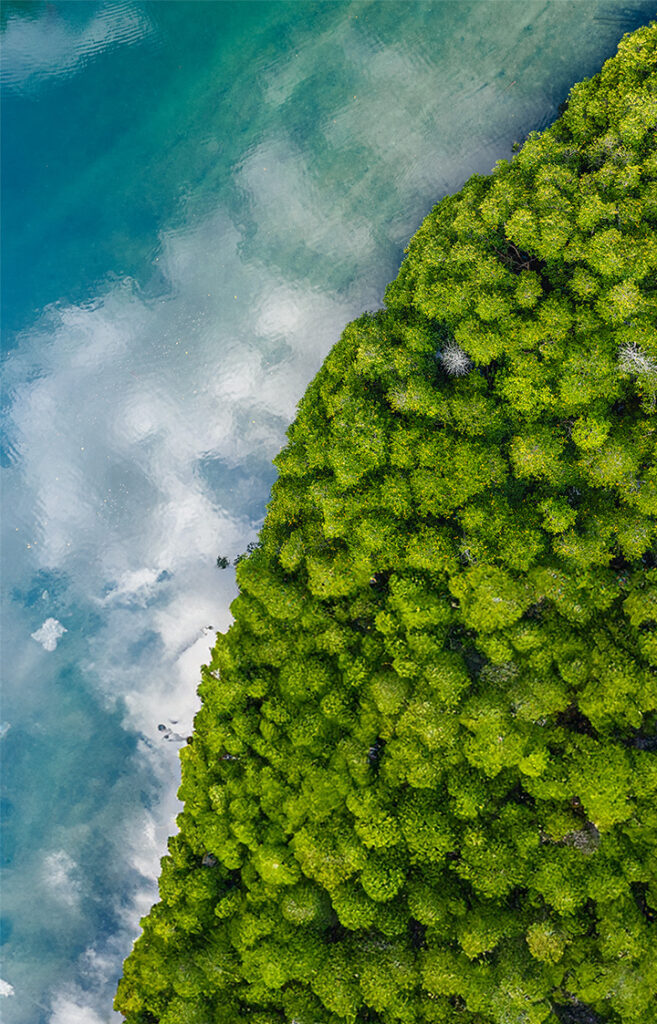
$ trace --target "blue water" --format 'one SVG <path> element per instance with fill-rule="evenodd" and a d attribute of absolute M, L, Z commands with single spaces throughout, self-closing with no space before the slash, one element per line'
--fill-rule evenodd
<path fill-rule="evenodd" d="M 216 569 L 217 554 L 235 558 L 257 534 L 273 477 L 271 465 L 302 392 L 348 319 L 379 304 L 410 236 L 433 203 L 476 171 L 487 171 L 532 129 L 549 124 L 573 82 L 597 70 L 624 32 L 656 16 L 657 4 L 535 0 L 342 3 L 122 3 L 4 3 L 2 17 L 3 499 L 2 911 L 2 1019 L 9 1024 L 107 1024 L 119 968 L 155 895 L 158 860 L 175 825 L 179 741 L 162 737 L 187 735 L 195 712 L 197 678 L 216 629 L 227 628 L 234 573 Z"/>

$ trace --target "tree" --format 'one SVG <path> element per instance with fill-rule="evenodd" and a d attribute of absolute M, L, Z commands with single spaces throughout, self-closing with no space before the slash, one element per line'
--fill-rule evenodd
<path fill-rule="evenodd" d="M 433 209 L 412 240 L 397 278 L 386 291 L 386 308 L 350 323 L 305 394 L 276 465 L 279 472 L 259 541 L 238 559 L 234 621 L 204 669 L 193 743 L 182 749 L 184 810 L 162 866 L 159 897 L 125 966 L 115 1005 L 131 1024 L 290 1024 L 544 1024 L 648 1024 L 657 1022 L 657 876 L 654 853 L 657 834 L 657 469 L 655 458 L 657 207 L 657 24 L 626 37 L 599 75 L 576 86 L 560 119 L 487 177 L 477 175 Z"/>

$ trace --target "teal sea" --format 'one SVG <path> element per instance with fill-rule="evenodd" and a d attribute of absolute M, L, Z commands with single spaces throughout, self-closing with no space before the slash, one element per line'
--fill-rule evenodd
<path fill-rule="evenodd" d="M 229 626 L 235 570 L 216 568 L 217 555 L 233 559 L 258 535 L 273 477 L 272 464 L 302 393 L 349 318 L 381 304 L 385 284 L 395 276 L 406 243 L 434 202 L 512 152 L 512 144 L 552 122 L 573 83 L 599 69 L 622 35 L 657 16 L 657 2 L 578 0 L 379 0 L 348 2 L 156 2 L 4 2 L 1 17 L 3 394 L 2 405 L 2 872 L 0 1016 L 8 1024 L 109 1024 L 119 969 L 156 894 L 155 878 L 177 812 L 178 748 L 193 726 L 198 675 L 217 630 Z"/>

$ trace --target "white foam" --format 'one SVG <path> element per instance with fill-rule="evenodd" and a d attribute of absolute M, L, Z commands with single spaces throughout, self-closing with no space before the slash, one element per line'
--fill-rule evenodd
<path fill-rule="evenodd" d="M 15 992 L 14 987 L 9 983 L 2 979 L 0 979 L 0 997 L 7 997 L 14 996 Z"/>

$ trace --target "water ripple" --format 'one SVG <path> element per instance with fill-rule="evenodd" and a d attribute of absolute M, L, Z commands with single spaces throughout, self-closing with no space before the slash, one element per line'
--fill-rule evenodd
<path fill-rule="evenodd" d="M 32 89 L 48 79 L 69 77 L 82 70 L 84 66 L 112 47 L 134 45 L 153 33 L 153 27 L 145 11 L 128 2 L 106 5 L 80 4 L 77 15 L 54 3 L 34 4 L 18 13 L 8 13 L 2 36 L 2 55 L 0 63 L 0 83 L 6 88 L 23 91 Z"/>

